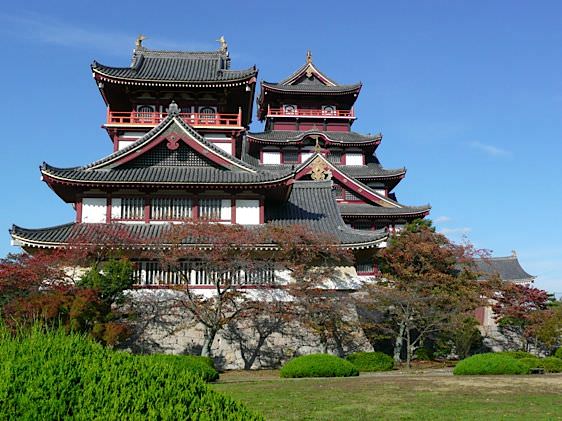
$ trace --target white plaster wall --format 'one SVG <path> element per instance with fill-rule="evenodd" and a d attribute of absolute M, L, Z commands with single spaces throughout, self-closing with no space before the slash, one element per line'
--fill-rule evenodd
<path fill-rule="evenodd" d="M 112 203 L 111 214 L 111 218 L 114 219 L 120 219 L 121 217 L 121 203 L 122 199 L 120 198 L 112 198 L 111 205 Z"/>
<path fill-rule="evenodd" d="M 236 199 L 236 223 L 246 225 L 255 225 L 260 223 L 260 201 L 257 199 Z"/>
<path fill-rule="evenodd" d="M 106 223 L 106 214 L 107 202 L 106 198 L 82 198 L 82 222 L 87 223 Z"/>
<path fill-rule="evenodd" d="M 231 201 L 230 199 L 223 199 L 221 205 L 221 220 L 226 221 L 227 221 L 231 220 L 232 216 Z"/>
<path fill-rule="evenodd" d="M 215 146 L 216 146 L 226 152 L 231 155 L 233 154 L 232 148 L 232 144 L 231 143 L 219 142 L 213 142 Z"/>
<path fill-rule="evenodd" d="M 118 143 L 118 150 L 119 150 L 123 149 L 132 144 L 136 142 L 136 140 L 120 140 Z"/>
<path fill-rule="evenodd" d="M 310 150 L 303 150 L 301 153 L 301 162 L 304 162 L 311 157 L 314 153 L 314 151 Z"/>
<path fill-rule="evenodd" d="M 357 166 L 363 165 L 363 157 L 362 153 L 351 152 L 347 152 L 345 158 L 346 165 Z"/>
<path fill-rule="evenodd" d="M 278 151 L 264 151 L 263 154 L 263 164 L 280 164 L 281 162 L 281 153 Z"/>

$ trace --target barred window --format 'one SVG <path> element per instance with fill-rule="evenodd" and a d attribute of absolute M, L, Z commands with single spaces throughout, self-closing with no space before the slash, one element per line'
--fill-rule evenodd
<path fill-rule="evenodd" d="M 342 151 L 340 150 L 330 150 L 328 154 L 327 155 L 327 160 L 331 163 L 335 164 L 339 164 L 341 163 Z"/>
<path fill-rule="evenodd" d="M 373 226 L 372 222 L 369 220 L 358 220 L 360 221 L 355 221 L 353 224 L 353 228 L 360 230 L 371 230 Z"/>
<path fill-rule="evenodd" d="M 120 219 L 127 220 L 140 220 L 144 219 L 144 198 L 138 197 L 127 197 L 121 199 Z"/>
<path fill-rule="evenodd" d="M 192 201 L 188 198 L 153 198 L 151 208 L 151 219 L 158 220 L 177 220 L 188 219 L 192 217 Z"/>
<path fill-rule="evenodd" d="M 199 199 L 199 219 L 208 219 L 217 220 L 221 219 L 221 213 L 222 199 Z"/>
<path fill-rule="evenodd" d="M 285 149 L 283 153 L 284 163 L 298 163 L 299 154 L 298 153 L 298 149 Z"/>
<path fill-rule="evenodd" d="M 354 192 L 350 190 L 344 189 L 344 199 L 348 201 L 352 201 L 361 200 L 361 198 L 354 193 Z"/>
<path fill-rule="evenodd" d="M 345 196 L 344 191 L 344 189 L 339 185 L 335 184 L 333 187 L 335 194 L 336 199 L 339 200 L 343 200 Z"/>

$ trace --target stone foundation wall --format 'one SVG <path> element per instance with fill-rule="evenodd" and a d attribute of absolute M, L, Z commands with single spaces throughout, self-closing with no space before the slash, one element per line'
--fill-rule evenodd
<path fill-rule="evenodd" d="M 212 355 L 218 369 L 276 368 L 295 356 L 322 352 L 326 352 L 318 337 L 295 322 L 280 322 L 278 326 L 264 326 L 254 320 L 249 320 L 240 325 L 236 325 L 217 334 L 212 349 Z M 137 291 L 132 294 L 132 301 L 137 318 L 134 325 L 134 334 L 127 345 L 131 351 L 141 353 L 194 354 L 199 354 L 203 343 L 203 328 L 195 323 L 187 310 L 171 304 L 180 292 L 165 290 L 157 291 Z M 344 350 L 346 354 L 356 351 L 372 351 L 373 349 L 362 331 L 356 331 L 345 337 Z M 327 352 L 337 354 L 334 344 L 329 344 Z M 354 309 L 350 309 L 349 317 L 358 317 Z"/>

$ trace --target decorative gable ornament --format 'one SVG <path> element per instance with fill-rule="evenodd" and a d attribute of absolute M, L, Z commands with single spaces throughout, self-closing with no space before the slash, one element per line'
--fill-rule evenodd
<path fill-rule="evenodd" d="M 311 176 L 312 180 L 317 181 L 331 180 L 332 176 L 332 172 L 326 164 L 321 158 L 317 157 L 313 161 L 310 166 L 311 170 Z"/>

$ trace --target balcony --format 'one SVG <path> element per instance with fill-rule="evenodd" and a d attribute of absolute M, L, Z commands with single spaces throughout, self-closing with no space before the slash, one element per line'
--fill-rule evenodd
<path fill-rule="evenodd" d="M 280 108 L 272 108 L 268 106 L 267 117 L 288 117 L 311 118 L 331 118 L 352 119 L 356 119 L 354 109 L 347 110 L 327 109 L 305 109 L 301 108 L 287 109 L 286 107 Z"/>
<path fill-rule="evenodd" d="M 168 113 L 154 112 L 120 111 L 112 111 L 108 109 L 107 114 L 107 121 L 104 127 L 109 128 L 128 127 L 132 128 L 137 127 L 153 127 L 159 124 L 167 117 Z M 188 124 L 196 128 L 231 128 L 242 129 L 242 112 L 240 109 L 237 114 L 214 113 L 215 114 L 201 113 L 180 113 L 179 116 Z"/>

